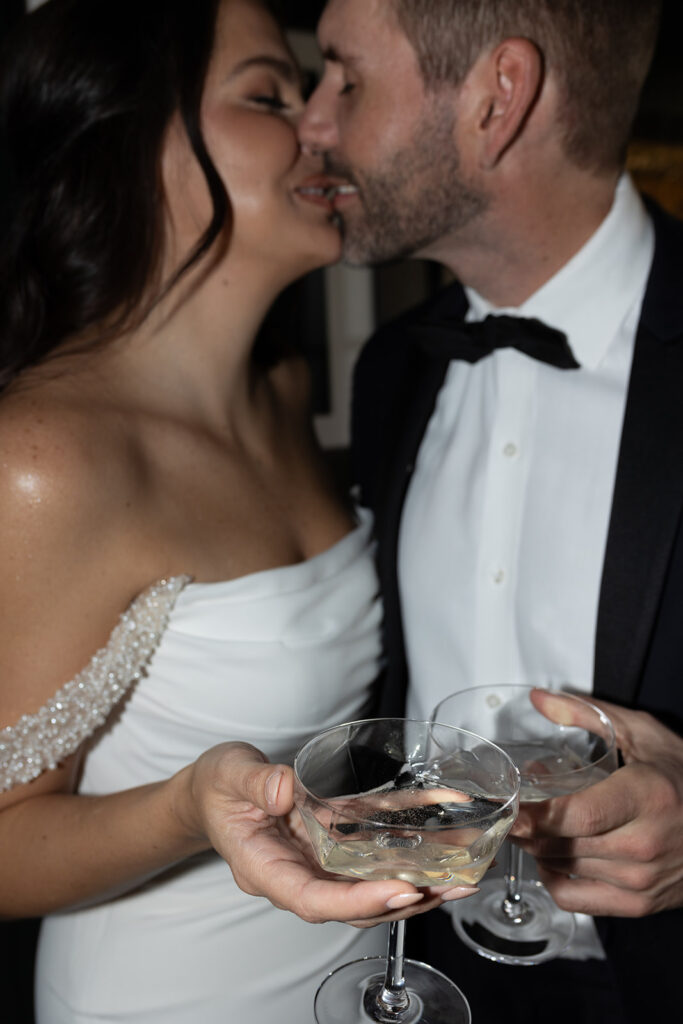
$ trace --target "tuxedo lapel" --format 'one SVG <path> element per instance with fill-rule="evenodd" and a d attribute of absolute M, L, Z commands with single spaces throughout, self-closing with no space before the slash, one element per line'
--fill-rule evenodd
<path fill-rule="evenodd" d="M 596 695 L 631 704 L 637 695 L 673 547 L 683 509 L 683 301 L 678 272 L 683 260 L 683 226 L 652 210 L 656 233 L 655 256 L 635 345 L 602 578 L 596 637 L 594 688 Z"/>
<path fill-rule="evenodd" d="M 377 564 L 383 593 L 385 649 L 389 652 L 386 682 L 381 695 L 378 713 L 382 715 L 403 714 L 408 680 L 398 576 L 398 542 L 402 510 L 420 445 L 450 361 L 442 357 L 430 357 L 417 346 L 413 350 L 411 377 L 414 386 L 412 402 L 405 407 L 405 414 L 398 425 L 393 447 L 382 467 L 383 482 L 376 508 L 376 531 L 378 539 Z"/>
<path fill-rule="evenodd" d="M 405 407 L 404 414 L 396 423 L 396 432 L 393 449 L 387 456 L 381 469 L 383 483 L 376 508 L 377 532 L 382 539 L 382 548 L 380 556 L 383 579 L 396 579 L 396 565 L 400 520 L 406 493 L 414 468 L 419 448 L 422 441 L 450 360 L 442 356 L 430 356 L 416 345 L 412 351 L 410 376 L 414 389 L 411 403 Z"/>
<path fill-rule="evenodd" d="M 384 644 L 387 660 L 378 715 L 403 714 L 407 676 L 398 584 L 398 539 L 403 505 L 419 449 L 450 361 L 448 357 L 428 352 L 421 343 L 421 332 L 415 325 L 446 314 L 462 320 L 468 307 L 464 293 L 457 283 L 444 290 L 438 297 L 379 330 L 363 350 L 354 374 L 352 413 L 352 467 L 360 501 L 374 511 L 377 547 L 377 564 L 384 601 Z"/>

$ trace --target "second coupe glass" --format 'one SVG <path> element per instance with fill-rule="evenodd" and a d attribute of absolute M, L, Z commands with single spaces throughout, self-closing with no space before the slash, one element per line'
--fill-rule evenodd
<path fill-rule="evenodd" d="M 523 685 L 477 686 L 455 693 L 438 704 L 433 713 L 434 721 L 449 723 L 481 733 L 507 751 L 521 773 L 520 803 L 531 803 L 577 792 L 607 777 L 617 766 L 617 751 L 613 727 L 603 712 L 582 698 L 559 692 L 552 694 L 561 700 L 555 707 L 560 713 L 552 720 L 541 712 L 534 702 L 535 688 Z M 533 965 L 554 958 L 571 942 L 575 928 L 574 916 L 558 907 L 541 882 L 522 880 L 522 850 L 513 843 L 509 843 L 504 886 L 500 879 L 487 879 L 466 907 L 453 907 L 455 929 L 462 940 L 482 956 L 506 964 Z"/>

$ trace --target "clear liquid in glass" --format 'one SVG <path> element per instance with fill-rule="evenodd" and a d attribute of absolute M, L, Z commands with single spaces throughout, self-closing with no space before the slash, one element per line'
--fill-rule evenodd
<path fill-rule="evenodd" d="M 399 878 L 416 886 L 441 885 L 474 885 L 482 878 L 512 823 L 514 812 L 501 814 L 501 802 L 433 783 L 426 789 L 423 782 L 416 779 L 415 785 L 389 783 L 372 791 L 326 801 L 330 811 L 330 822 L 324 826 L 311 814 L 302 809 L 319 862 L 326 870 L 356 878 L 378 880 Z M 366 819 L 363 824 L 356 823 L 359 817 Z"/>

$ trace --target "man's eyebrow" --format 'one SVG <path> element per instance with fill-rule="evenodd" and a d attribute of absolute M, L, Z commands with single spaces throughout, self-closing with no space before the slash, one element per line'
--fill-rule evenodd
<path fill-rule="evenodd" d="M 289 82 L 293 84 L 299 85 L 301 81 L 301 75 L 297 66 L 285 59 L 265 54 L 252 56 L 241 61 L 234 67 L 228 75 L 228 79 L 232 79 L 253 67 L 263 67 L 272 70 Z"/>

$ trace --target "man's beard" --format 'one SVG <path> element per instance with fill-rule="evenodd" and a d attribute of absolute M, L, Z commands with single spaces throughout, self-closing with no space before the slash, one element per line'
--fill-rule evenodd
<path fill-rule="evenodd" d="M 488 206 L 487 196 L 467 183 L 462 176 L 459 156 L 454 137 L 454 119 L 451 110 L 442 107 L 433 111 L 429 121 L 423 122 L 409 145 L 393 154 L 384 166 L 367 173 L 345 165 L 331 156 L 326 164 L 329 173 L 345 178 L 359 189 L 358 198 L 347 215 L 340 211 L 337 218 L 343 241 L 343 261 L 353 265 L 372 265 L 420 253 L 440 239 L 461 229 Z"/>

